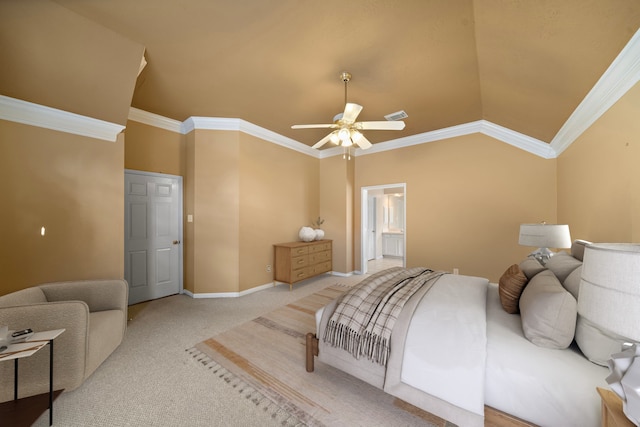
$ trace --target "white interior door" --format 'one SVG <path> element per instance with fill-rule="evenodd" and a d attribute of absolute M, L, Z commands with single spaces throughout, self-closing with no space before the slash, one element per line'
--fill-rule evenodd
<path fill-rule="evenodd" d="M 131 171 L 125 171 L 125 277 L 129 284 L 129 305 L 178 293 L 182 290 L 182 182 L 181 177 L 159 174 L 153 174 Z"/>

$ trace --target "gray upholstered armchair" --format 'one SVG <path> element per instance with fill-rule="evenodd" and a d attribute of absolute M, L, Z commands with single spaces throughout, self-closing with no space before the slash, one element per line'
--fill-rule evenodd
<path fill-rule="evenodd" d="M 16 330 L 31 328 L 35 332 L 63 328 L 67 330 L 54 341 L 54 389 L 73 390 L 82 384 L 122 342 L 126 328 L 127 316 L 128 290 L 127 282 L 123 280 L 91 280 L 84 281 L 49 283 L 25 289 L 0 297 L 0 325 L 8 325 L 9 329 Z M 47 392 L 49 384 L 49 353 L 46 348 L 31 357 L 19 361 L 19 397 L 23 397 Z M 13 399 L 13 363 L 0 361 L 0 401 L 7 401 Z"/>

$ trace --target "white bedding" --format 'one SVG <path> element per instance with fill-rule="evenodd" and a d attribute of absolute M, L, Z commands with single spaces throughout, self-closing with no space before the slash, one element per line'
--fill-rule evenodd
<path fill-rule="evenodd" d="M 327 348 L 320 338 L 318 359 L 387 391 L 393 395 L 461 426 L 482 425 L 486 405 L 541 426 L 600 426 L 600 400 L 595 387 L 608 387 L 605 380 L 609 369 L 591 363 L 574 347 L 564 350 L 555 350 L 539 347 L 527 340 L 523 335 L 520 316 L 506 313 L 500 304 L 497 285 L 488 283 L 486 279 L 468 276 L 444 275 L 421 300 L 415 300 L 413 316 L 407 316 L 408 330 L 405 342 L 400 345 L 393 334 L 390 360 L 385 373 L 383 366 L 354 358 L 346 352 L 333 348 Z M 332 302 L 316 313 L 317 331 L 319 338 L 336 301 Z M 402 361 L 402 368 L 394 367 L 395 359 L 399 357 Z M 394 350 L 396 345 L 404 346 L 404 353 Z"/>
<path fill-rule="evenodd" d="M 527 340 L 523 335 L 520 316 L 506 313 L 500 303 L 497 284 L 490 284 L 487 296 L 487 356 L 485 404 L 489 406 L 541 426 L 568 426 L 592 427 L 600 426 L 600 399 L 595 387 L 607 387 L 605 379 L 608 374 L 608 368 L 596 365 L 587 360 L 574 345 L 566 350 L 558 350 L 539 347 Z"/>
<path fill-rule="evenodd" d="M 487 287 L 487 279 L 456 275 L 447 275 L 440 278 L 423 298 L 423 302 L 417 306 L 408 330 L 402 364 L 401 382 L 416 388 L 476 414 L 484 417 L 484 393 L 486 349 L 486 312 L 485 308 Z M 468 309 L 460 310 L 461 305 Z"/>

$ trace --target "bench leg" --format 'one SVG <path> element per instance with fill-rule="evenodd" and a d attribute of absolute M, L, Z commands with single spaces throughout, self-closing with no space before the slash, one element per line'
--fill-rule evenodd
<path fill-rule="evenodd" d="M 318 356 L 318 338 L 311 332 L 306 334 L 306 372 L 314 372 L 314 356 Z"/>

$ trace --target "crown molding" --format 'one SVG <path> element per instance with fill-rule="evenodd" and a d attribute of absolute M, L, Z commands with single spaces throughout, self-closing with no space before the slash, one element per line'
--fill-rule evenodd
<path fill-rule="evenodd" d="M 320 152 L 302 143 L 241 119 L 234 118 L 189 117 L 183 124 L 182 130 L 184 134 L 196 129 L 207 130 L 227 130 L 238 131 L 261 139 L 296 151 L 316 158 L 320 158 Z"/>
<path fill-rule="evenodd" d="M 355 155 L 357 156 L 377 153 L 420 144 L 443 140 L 456 137 L 479 133 L 483 134 L 534 154 L 547 159 L 557 157 L 554 151 L 548 144 L 536 139 L 485 120 L 477 121 L 401 138 L 375 144 L 367 150 L 357 149 Z"/>
<path fill-rule="evenodd" d="M 75 134 L 108 141 L 115 142 L 119 133 L 121 133 L 125 126 L 104 121 L 25 101 L 1 95 L 0 96 L 0 119 L 53 130 Z"/>
<path fill-rule="evenodd" d="M 558 156 L 567 148 L 615 103 L 640 80 L 640 29 L 634 35 L 579 105 L 564 124 L 553 139 L 550 144 Z"/>
<path fill-rule="evenodd" d="M 128 120 L 134 121 L 155 127 L 178 133 L 182 133 L 182 128 L 183 122 L 175 120 L 139 109 L 138 108 L 130 107 L 129 111 Z"/>
<path fill-rule="evenodd" d="M 549 144 L 529 136 L 501 126 L 488 121 L 482 120 L 480 133 L 484 134 L 493 138 L 501 141 L 528 152 L 547 159 L 556 158 L 557 154 L 553 148 Z"/>

